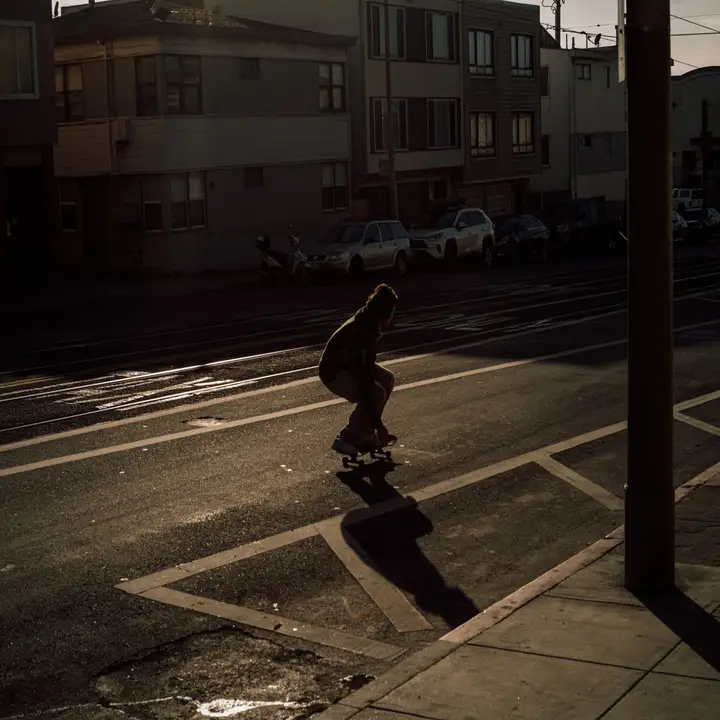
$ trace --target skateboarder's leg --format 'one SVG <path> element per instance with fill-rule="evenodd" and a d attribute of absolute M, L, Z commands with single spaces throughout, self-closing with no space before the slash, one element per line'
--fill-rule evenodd
<path fill-rule="evenodd" d="M 385 400 L 381 408 L 381 413 L 387 403 L 394 388 L 395 384 L 395 377 L 393 373 L 385 368 L 378 364 L 375 364 L 375 381 L 380 384 L 385 392 Z"/>
<path fill-rule="evenodd" d="M 375 436 L 371 412 L 365 405 L 364 399 L 360 395 L 357 379 L 353 374 L 343 370 L 330 382 L 325 384 L 332 393 L 356 405 L 345 428 L 340 432 L 340 439 L 356 447 L 374 444 Z M 372 397 L 372 402 L 382 409 L 387 399 L 387 394 L 383 386 L 376 382 Z"/>

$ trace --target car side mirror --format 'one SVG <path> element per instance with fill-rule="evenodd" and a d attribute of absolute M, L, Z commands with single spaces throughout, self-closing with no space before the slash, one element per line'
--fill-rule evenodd
<path fill-rule="evenodd" d="M 377 240 L 372 237 L 366 237 L 364 240 L 364 245 L 374 244 L 373 243 Z"/>
<path fill-rule="evenodd" d="M 467 229 L 468 226 L 467 223 L 463 222 L 464 221 L 460 221 L 456 224 L 456 228 L 459 230 L 462 230 Z"/>

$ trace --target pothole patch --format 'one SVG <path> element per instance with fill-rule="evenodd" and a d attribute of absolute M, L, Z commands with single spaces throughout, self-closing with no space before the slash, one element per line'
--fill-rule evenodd
<path fill-rule="evenodd" d="M 191 426 L 200 427 L 209 427 L 221 425 L 225 424 L 227 421 L 226 419 L 219 417 L 201 417 L 193 419 L 183 421 L 183 423 Z"/>

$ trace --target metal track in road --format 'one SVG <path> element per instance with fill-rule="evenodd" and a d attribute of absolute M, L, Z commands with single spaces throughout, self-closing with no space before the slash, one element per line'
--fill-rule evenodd
<path fill-rule="evenodd" d="M 157 332 L 112 338 L 70 343 L 28 350 L 18 356 L 28 358 L 56 353 L 85 350 L 133 342 L 197 334 L 228 329 L 237 329 L 248 325 L 281 322 L 293 325 L 300 323 L 306 329 L 331 325 L 347 314 L 345 310 L 308 309 L 297 312 L 275 314 L 262 317 L 242 318 L 228 322 L 197 327 L 165 330 Z M 451 301 L 415 307 L 399 311 L 398 317 L 415 312 L 459 306 L 475 302 L 491 302 L 505 299 L 510 300 L 523 295 L 548 293 L 557 294 L 588 286 L 625 282 L 626 277 L 624 273 L 558 285 L 551 284 L 563 279 L 576 280 L 579 274 L 567 273 L 488 285 L 482 284 L 429 293 L 422 297 L 431 301 L 442 296 L 491 291 L 497 294 L 479 295 Z M 98 356 L 84 360 L 65 362 L 64 366 L 82 364 L 184 349 L 190 347 L 208 346 L 221 341 L 231 341 L 267 338 L 277 334 L 277 329 L 272 329 L 220 338 L 200 339 L 190 342 Z M 711 257 L 700 260 L 678 263 L 677 271 L 691 271 L 695 268 L 720 268 L 720 261 Z M 23 369 L 13 368 L 13 372 L 52 369 L 60 363 L 50 363 Z M 584 271 L 584 275 L 602 274 L 606 270 Z"/>
<path fill-rule="evenodd" d="M 8 369 L 0 376 L 12 374 L 60 371 L 66 372 L 70 368 L 90 367 L 99 363 L 106 363 L 103 367 L 111 369 L 132 358 L 145 358 L 159 355 L 166 360 L 194 357 L 209 348 L 216 352 L 231 351 L 238 346 L 251 347 L 266 344 L 268 338 L 276 339 L 280 334 L 285 342 L 296 341 L 315 336 L 323 329 L 339 323 L 348 315 L 346 311 L 323 311 L 318 318 L 317 313 L 293 315 L 293 326 L 297 327 L 297 320 L 303 320 L 301 327 L 283 335 L 284 328 L 268 329 L 236 335 L 206 339 L 198 339 L 193 342 L 120 352 L 107 355 L 69 359 L 47 364 Z M 419 313 L 457 308 L 461 306 L 488 303 L 514 302 L 521 296 L 534 294 L 541 298 L 546 295 L 551 297 L 592 285 L 611 285 L 625 279 L 623 275 L 608 278 L 582 281 L 573 284 L 556 287 L 539 286 L 535 284 L 525 289 L 521 287 L 504 294 L 470 298 L 441 304 L 423 306 L 398 312 L 395 332 L 401 331 L 406 317 L 417 319 Z M 675 282 L 685 282 L 720 275 L 720 263 L 709 264 L 703 263 L 702 268 L 719 271 L 686 277 L 677 277 Z M 588 299 L 604 295 L 599 293 L 577 298 L 560 298 L 557 303 Z M 604 294 L 620 294 L 626 292 L 624 287 Z M 273 317 L 253 322 L 270 323 Z M 245 359 L 241 357 L 236 361 L 241 362 Z M 692 271 L 694 267 L 682 269 Z M 65 349 L 79 349 L 70 346 Z"/>

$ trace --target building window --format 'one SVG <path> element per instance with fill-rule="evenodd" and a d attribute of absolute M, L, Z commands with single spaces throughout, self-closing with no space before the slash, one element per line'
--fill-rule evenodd
<path fill-rule="evenodd" d="M 373 152 L 387 152 L 386 141 L 386 127 L 387 103 L 385 98 L 375 98 L 371 99 L 372 107 Z M 407 99 L 394 99 L 393 104 L 394 146 L 395 150 L 409 150 L 408 131 L 408 110 Z"/>
<path fill-rule="evenodd" d="M 541 82 L 541 97 L 550 97 L 549 80 L 549 66 L 541 66 L 540 80 Z"/>
<path fill-rule="evenodd" d="M 511 74 L 516 77 L 534 78 L 535 73 L 534 69 L 535 65 L 534 58 L 534 37 L 529 35 L 511 35 Z"/>
<path fill-rule="evenodd" d="M 173 232 L 190 228 L 200 228 L 206 226 L 206 207 L 205 176 L 204 172 L 194 172 L 171 176 L 171 225 Z"/>
<path fill-rule="evenodd" d="M 138 57 L 135 61 L 136 93 L 137 116 L 158 116 L 157 62 L 156 56 L 148 56 L 146 57 Z"/>
<path fill-rule="evenodd" d="M 458 101 L 454 99 L 445 99 L 441 100 L 428 100 L 428 146 L 432 149 L 454 148 L 458 146 Z"/>
<path fill-rule="evenodd" d="M 390 6 L 388 11 L 390 22 L 390 57 L 394 59 L 405 59 L 406 55 L 405 44 L 406 31 L 405 26 L 405 12 L 404 8 Z M 384 6 L 377 4 L 370 5 L 371 31 L 370 53 L 372 58 L 385 58 L 386 54 L 385 45 L 386 34 L 385 23 L 385 10 Z"/>
<path fill-rule="evenodd" d="M 83 90 L 83 77 L 82 66 L 78 64 L 57 66 L 55 70 L 56 104 L 57 122 L 79 122 L 85 120 Z"/>
<path fill-rule="evenodd" d="M 455 40 L 456 34 L 456 15 L 451 13 L 426 12 L 426 57 L 427 61 L 452 62 L 456 61 L 456 44 Z"/>
<path fill-rule="evenodd" d="M 158 176 L 143 177 L 142 186 L 143 226 L 146 232 L 162 232 L 164 228 L 163 213 L 163 189 L 162 178 Z"/>
<path fill-rule="evenodd" d="M 240 79 L 247 80 L 255 80 L 260 78 L 260 62 L 258 58 L 239 58 L 239 73 Z"/>
<path fill-rule="evenodd" d="M 472 157 L 490 157 L 496 155 L 495 132 L 495 113 L 489 112 L 481 113 L 470 113 L 470 148 Z"/>
<path fill-rule="evenodd" d="M 11 98 L 37 98 L 37 71 L 34 24 L 12 23 L 0 22 L 0 97 Z"/>
<path fill-rule="evenodd" d="M 543 167 L 550 167 L 550 136 L 544 134 L 541 139 L 541 161 Z"/>
<path fill-rule="evenodd" d="M 468 34 L 469 54 L 469 70 L 472 75 L 483 76 L 493 76 L 495 73 L 494 60 L 494 34 L 488 31 L 474 30 L 470 30 Z"/>
<path fill-rule="evenodd" d="M 343 64 L 335 63 L 319 63 L 319 102 L 320 110 L 324 112 L 345 112 L 345 68 Z"/>
<path fill-rule="evenodd" d="M 330 163 L 322 165 L 322 207 L 323 211 L 328 212 L 347 209 L 349 199 L 347 163 Z"/>
<path fill-rule="evenodd" d="M 531 112 L 517 112 L 513 114 L 513 154 L 530 154 L 535 152 L 534 131 L 534 114 Z"/>
<path fill-rule="evenodd" d="M 201 58 L 190 56 L 165 56 L 166 89 L 166 108 L 168 114 L 201 114 Z"/>
<path fill-rule="evenodd" d="M 265 186 L 264 177 L 264 169 L 261 165 L 260 167 L 249 167 L 244 169 L 244 187 L 247 189 L 253 189 L 262 188 Z"/>
<path fill-rule="evenodd" d="M 590 63 L 576 63 L 576 79 L 581 80 L 591 80 L 592 66 Z"/>

